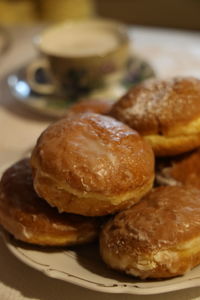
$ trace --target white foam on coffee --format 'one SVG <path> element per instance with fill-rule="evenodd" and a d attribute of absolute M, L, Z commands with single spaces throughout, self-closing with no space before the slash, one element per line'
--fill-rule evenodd
<path fill-rule="evenodd" d="M 94 24 L 94 25 L 87 23 L 81 23 L 67 25 L 58 27 L 52 30 L 46 32 L 42 37 L 42 45 L 41 43 L 42 50 L 50 54 L 54 54 L 60 56 L 81 56 L 98 55 L 102 55 L 115 49 L 119 44 L 119 37 L 112 27 L 107 27 L 100 24 Z"/>

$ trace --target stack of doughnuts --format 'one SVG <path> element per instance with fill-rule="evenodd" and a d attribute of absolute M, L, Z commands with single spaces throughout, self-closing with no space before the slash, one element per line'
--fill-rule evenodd
<path fill-rule="evenodd" d="M 100 227 L 103 221 L 101 218 L 90 217 L 67 213 L 59 213 L 57 208 L 54 208 L 49 205 L 47 201 L 38 196 L 38 195 L 34 189 L 32 171 L 30 159 L 26 158 L 14 164 L 4 172 L 0 184 L 0 221 L 3 227 L 13 235 L 17 239 L 28 243 L 45 246 L 70 246 L 90 242 L 97 238 L 99 233 Z M 84 100 L 74 105 L 68 112 L 67 117 L 72 116 L 78 113 L 90 111 L 102 114 L 107 114 L 111 106 L 111 101 L 99 100 Z"/>
<path fill-rule="evenodd" d="M 133 88 L 113 105 L 110 112 L 111 116 L 123 122 L 141 134 L 152 146 L 156 159 L 156 179 L 154 189 L 138 203 L 129 209 L 118 214 L 105 225 L 100 238 L 100 249 L 103 260 L 111 267 L 141 278 L 166 278 L 181 275 L 200 263 L 199 231 L 200 227 L 200 181 L 199 177 L 200 165 L 200 153 L 199 149 L 200 143 L 200 80 L 190 77 L 182 78 L 178 77 L 167 80 L 155 79 L 146 81 Z"/>
<path fill-rule="evenodd" d="M 183 274 L 200 263 L 200 182 L 198 176 L 200 153 L 200 83 L 198 79 L 188 77 L 165 80 L 155 79 L 144 82 L 133 88 L 125 95 L 111 106 L 102 101 L 77 103 L 63 118 L 52 124 L 40 135 L 30 157 L 18 162 L 5 171 L 0 182 L 0 224 L 17 239 L 36 245 L 67 246 L 90 242 L 99 236 L 99 246 L 102 259 L 109 267 L 142 278 L 169 278 Z"/>
<path fill-rule="evenodd" d="M 152 187 L 154 179 L 154 156 L 151 147 L 141 138 L 139 134 L 122 123 L 117 121 L 112 118 L 93 113 L 83 113 L 70 115 L 49 126 L 40 136 L 30 158 L 18 162 L 5 171 L 0 182 L 0 221 L 3 227 L 17 239 L 38 245 L 61 246 L 74 245 L 91 241 L 97 236 L 102 222 L 102 216 L 114 213 L 129 207 L 141 199 Z"/>

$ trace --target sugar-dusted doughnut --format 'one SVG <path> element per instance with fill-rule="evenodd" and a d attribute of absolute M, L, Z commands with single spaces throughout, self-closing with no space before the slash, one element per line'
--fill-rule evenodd
<path fill-rule="evenodd" d="M 49 206 L 46 201 L 38 197 L 33 188 L 31 169 L 29 163 L 29 159 L 24 159 L 9 167 L 4 173 L 0 182 L 0 224 L 17 239 L 29 243 L 45 246 L 66 246 L 80 244 L 92 241 L 98 236 L 101 221 L 97 218 L 84 217 L 66 213 L 60 214 L 57 209 Z"/>
<path fill-rule="evenodd" d="M 120 100 L 116 102 L 111 110 L 110 115 L 123 122 L 139 132 L 142 135 L 150 142 L 155 152 L 156 156 L 167 156 L 180 154 L 197 148 L 200 144 L 200 80 L 192 77 L 180 77 L 167 80 L 157 79 L 148 80 L 129 90 L 127 94 L 123 96 Z"/>
<path fill-rule="evenodd" d="M 200 190 L 187 187 L 167 186 L 157 188 L 153 190 L 138 203 L 132 207 L 118 214 L 105 225 L 100 236 L 100 250 L 102 258 L 111 268 L 123 271 L 134 276 L 142 278 L 167 278 L 181 275 L 200 263 Z"/>
<path fill-rule="evenodd" d="M 136 202 L 151 189 L 154 178 L 154 156 L 151 147 L 138 133 L 122 123 L 117 121 L 110 117 L 91 113 L 78 114 L 68 118 L 65 118 L 53 124 L 44 131 L 40 137 L 32 153 L 31 162 L 33 170 L 34 184 L 35 189 L 39 195 L 62 212 L 74 213 L 89 216 L 97 216 L 110 214 L 128 207 Z"/>

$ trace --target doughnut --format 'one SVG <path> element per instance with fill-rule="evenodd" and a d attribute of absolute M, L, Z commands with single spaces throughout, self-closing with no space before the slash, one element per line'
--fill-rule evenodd
<path fill-rule="evenodd" d="M 107 115 L 111 109 L 112 106 L 114 102 L 110 100 L 94 99 L 91 99 L 87 100 L 81 100 L 71 106 L 67 112 L 64 117 L 71 116 L 74 114 L 87 112 L 91 112 L 100 114 Z"/>
<path fill-rule="evenodd" d="M 100 235 L 100 250 L 101 256 L 105 263 L 110 267 L 142 279 L 151 278 L 157 278 L 157 279 L 174 277 L 183 274 L 200 263 L 200 191 L 189 187 L 169 186 L 155 188 L 139 202 L 130 208 L 119 213 L 105 224 Z"/>
<path fill-rule="evenodd" d="M 123 122 L 140 133 L 151 144 L 156 156 L 171 156 L 180 154 L 197 148 L 200 144 L 200 80 L 190 77 L 180 77 L 166 80 L 158 79 L 147 80 L 130 90 L 118 101 L 114 105 L 109 114 L 118 120 Z"/>
<path fill-rule="evenodd" d="M 162 160 L 157 163 L 156 178 L 156 183 L 159 185 L 185 185 L 200 189 L 200 148 L 189 153 L 175 157 Z"/>
<path fill-rule="evenodd" d="M 122 123 L 117 121 L 110 117 L 92 113 L 85 113 L 62 119 L 51 125 L 41 134 L 32 153 L 31 160 L 33 175 L 34 187 L 39 196 L 43 198 L 51 205 L 57 207 L 60 212 L 65 212 L 78 214 L 88 216 L 99 216 L 113 213 L 128 207 L 136 202 L 151 189 L 154 178 L 154 155 L 150 146 L 138 133 Z"/>
<path fill-rule="evenodd" d="M 31 169 L 29 162 L 29 159 L 23 159 L 13 165 L 5 171 L 0 182 L 0 224 L 18 240 L 33 244 L 44 246 L 69 246 L 93 241 L 98 235 L 101 221 L 97 218 L 85 217 L 77 215 L 63 213 L 60 215 L 56 208 L 49 206 L 46 201 L 38 197 L 33 188 Z"/>

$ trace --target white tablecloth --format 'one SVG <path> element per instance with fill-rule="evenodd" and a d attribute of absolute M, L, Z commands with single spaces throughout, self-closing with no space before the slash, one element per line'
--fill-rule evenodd
<path fill-rule="evenodd" d="M 23 63 L 29 60 L 35 56 L 36 52 L 32 45 L 31 38 L 40 28 L 12 28 L 11 32 L 12 42 L 11 46 L 7 53 L 0 57 L 0 162 L 0 166 L 13 162 L 25 153 L 35 142 L 38 136 L 47 125 L 49 121 L 38 116 L 18 106 L 9 94 L 6 83 L 5 76 Z M 17 260 L 13 255 L 9 253 L 2 240 L 0 238 L 0 300 L 20 300 L 31 299 L 44 300 L 97 299 L 113 300 L 122 299 L 126 300 L 131 299 L 155 299 L 153 300 L 162 299 L 200 299 L 200 288 L 195 288 L 158 295 L 144 296 L 105 294 L 92 291 L 60 281 L 52 279 L 29 267 Z M 192 75 L 200 78 L 200 37 L 199 33 L 185 32 L 148 28 L 136 27 L 130 29 L 130 36 L 133 42 L 133 48 L 136 53 L 149 61 L 152 65 L 159 76 L 164 77 L 179 75 Z"/>

